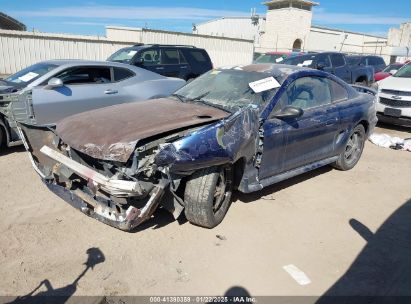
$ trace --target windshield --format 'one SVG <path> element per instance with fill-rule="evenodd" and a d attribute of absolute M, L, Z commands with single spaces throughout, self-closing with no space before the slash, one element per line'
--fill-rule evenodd
<path fill-rule="evenodd" d="M 314 61 L 316 56 L 314 55 L 306 55 L 302 56 L 292 57 L 286 59 L 282 62 L 283 64 L 294 65 L 300 66 L 309 67 L 313 66 Z"/>
<path fill-rule="evenodd" d="M 400 64 L 390 64 L 392 65 L 388 65 L 383 71 L 383 72 L 387 72 L 387 73 L 393 70 L 397 70 L 401 68 L 404 65 Z"/>
<path fill-rule="evenodd" d="M 189 83 L 174 94 L 179 99 L 184 102 L 191 102 L 195 101 L 233 112 L 240 108 L 251 104 L 260 105 L 264 105 L 272 100 L 278 88 L 269 89 L 260 93 L 255 93 L 250 87 L 250 83 L 270 77 L 270 74 L 232 69 L 219 69 L 210 71 Z"/>
<path fill-rule="evenodd" d="M 359 65 L 361 61 L 362 57 L 356 56 L 346 56 L 348 65 L 355 66 L 355 65 Z"/>
<path fill-rule="evenodd" d="M 277 63 L 282 62 L 286 57 L 287 59 L 287 55 L 283 54 L 261 54 L 255 61 L 255 63 Z"/>
<path fill-rule="evenodd" d="M 113 54 L 107 59 L 108 61 L 117 62 L 123 62 L 127 63 L 130 62 L 133 57 L 137 54 L 138 50 L 137 50 L 133 48 L 124 48 L 126 49 L 121 49 Z"/>
<path fill-rule="evenodd" d="M 31 83 L 40 77 L 44 75 L 57 67 L 59 65 L 47 63 L 39 63 L 28 67 L 4 79 L 6 82 L 14 84 L 23 85 L 27 85 Z"/>
<path fill-rule="evenodd" d="M 408 64 L 402 67 L 402 68 L 398 70 L 399 71 L 392 76 L 396 77 L 407 78 L 411 78 L 411 64 Z"/>

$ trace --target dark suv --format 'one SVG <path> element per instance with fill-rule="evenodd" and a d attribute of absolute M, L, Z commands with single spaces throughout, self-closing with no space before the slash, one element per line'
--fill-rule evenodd
<path fill-rule="evenodd" d="M 205 50 L 191 46 L 165 45 L 158 45 L 160 44 L 150 45 L 138 44 L 131 47 L 123 48 L 116 52 L 107 59 L 109 61 L 118 62 L 135 65 L 142 68 L 149 70 L 168 77 L 176 77 L 188 80 L 195 78 L 213 68 L 211 60 L 209 56 Z"/>
<path fill-rule="evenodd" d="M 378 56 L 374 56 L 370 55 L 366 56 L 358 56 L 354 55 L 356 56 L 347 56 L 348 64 L 351 66 L 372 66 L 374 69 L 375 73 L 381 72 L 382 71 L 386 68 L 386 64 L 383 58 Z"/>

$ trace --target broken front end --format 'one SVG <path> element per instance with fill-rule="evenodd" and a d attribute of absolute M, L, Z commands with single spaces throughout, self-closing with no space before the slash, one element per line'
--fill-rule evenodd
<path fill-rule="evenodd" d="M 126 163 L 115 161 L 99 160 L 72 148 L 63 142 L 52 127 L 41 127 L 23 124 L 19 124 L 20 135 L 30 156 L 33 166 L 48 188 L 71 205 L 85 214 L 113 227 L 127 231 L 131 230 L 146 220 L 149 219 L 160 203 L 177 218 L 183 209 L 182 202 L 175 193 L 181 178 L 177 176 L 171 177 L 168 168 L 160 168 L 153 162 L 158 149 L 168 142 L 184 135 L 184 132 L 147 143 L 143 143 L 136 148 L 130 158 Z M 124 151 L 128 146 L 116 147 L 116 151 Z"/>

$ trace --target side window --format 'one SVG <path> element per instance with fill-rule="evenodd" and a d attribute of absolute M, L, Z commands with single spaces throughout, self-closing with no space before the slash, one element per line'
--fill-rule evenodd
<path fill-rule="evenodd" d="M 331 67 L 331 63 L 328 55 L 322 54 L 320 55 L 318 55 L 317 60 L 317 65 L 322 65 L 324 67 Z"/>
<path fill-rule="evenodd" d="M 135 76 L 135 73 L 127 69 L 123 68 L 114 67 L 113 69 L 114 71 L 114 81 L 119 81 L 124 80 L 131 77 Z"/>
<path fill-rule="evenodd" d="M 142 58 L 144 61 L 144 66 L 148 66 L 159 65 L 160 63 L 160 51 L 157 49 L 148 49 L 150 50 L 142 51 L 139 58 Z"/>
<path fill-rule="evenodd" d="M 348 93 L 346 89 L 342 86 L 336 82 L 332 80 L 329 80 L 331 88 L 332 96 L 332 101 L 335 102 L 346 100 L 348 99 Z"/>
<path fill-rule="evenodd" d="M 181 50 L 179 51 L 180 59 L 180 63 L 182 64 L 186 64 L 189 62 L 187 62 L 185 57 L 184 56 L 183 52 Z"/>
<path fill-rule="evenodd" d="M 207 62 L 207 59 L 204 54 L 200 51 L 190 51 L 191 56 L 198 62 Z"/>
<path fill-rule="evenodd" d="M 331 54 L 331 61 L 333 66 L 336 67 L 340 67 L 345 65 L 346 64 L 343 55 L 339 54 Z"/>
<path fill-rule="evenodd" d="M 163 51 L 162 49 L 161 63 L 166 65 L 169 64 L 171 65 L 180 63 L 180 55 L 178 50 L 176 49 L 164 49 Z"/>
<path fill-rule="evenodd" d="M 109 67 L 96 67 L 80 67 L 70 68 L 55 76 L 56 77 L 61 79 L 65 85 L 84 84 L 88 84 L 95 83 L 93 84 L 110 83 L 111 81 L 111 73 Z"/>
<path fill-rule="evenodd" d="M 314 77 L 303 77 L 298 79 L 289 87 L 287 91 L 288 101 L 288 105 L 291 106 L 300 108 L 304 110 L 328 104 L 330 104 L 332 99 L 331 94 L 330 87 L 326 78 Z"/>
<path fill-rule="evenodd" d="M 383 58 L 377 57 L 376 60 L 377 58 L 377 63 L 380 65 L 386 65 L 386 64 Z"/>

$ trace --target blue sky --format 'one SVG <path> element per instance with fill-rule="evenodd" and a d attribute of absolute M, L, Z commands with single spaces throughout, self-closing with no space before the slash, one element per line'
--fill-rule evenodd
<path fill-rule="evenodd" d="M 87 1 L 76 0 L 66 1 L 45 0 L 41 1 L 13 0 L 0 0 L 0 11 L 4 12 L 26 24 L 29 30 L 35 29 L 46 32 L 69 33 L 91 35 L 105 35 L 105 25 L 113 25 L 133 27 L 145 27 L 168 30 L 190 32 L 193 24 L 224 16 L 249 16 L 251 8 L 256 8 L 258 13 L 265 14 L 265 6 L 261 4 L 262 0 L 218 0 L 196 1 L 180 0 L 176 1 L 160 0 L 151 2 L 134 0 L 113 1 L 115 0 Z M 411 21 L 410 0 L 322 0 L 320 5 L 314 11 L 313 24 L 385 36 L 390 27 L 397 26 L 402 22 Z"/>

